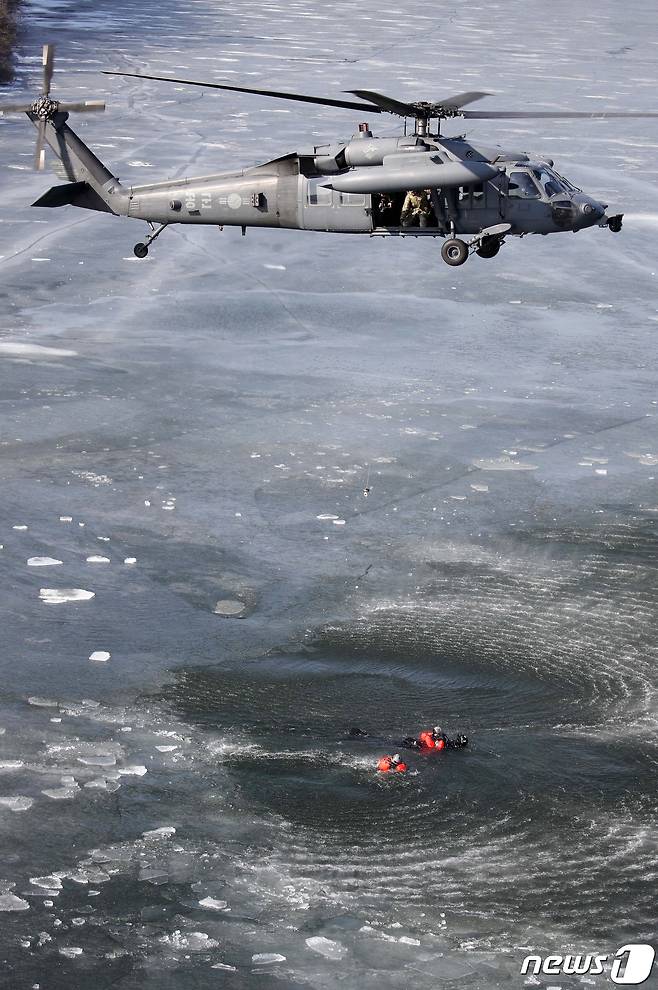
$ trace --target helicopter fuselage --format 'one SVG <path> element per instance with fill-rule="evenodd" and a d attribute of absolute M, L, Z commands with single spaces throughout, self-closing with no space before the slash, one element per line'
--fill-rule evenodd
<path fill-rule="evenodd" d="M 49 190 L 34 206 L 74 205 L 143 220 L 160 228 L 134 247 L 137 257 L 146 257 L 148 246 L 165 227 L 178 223 L 223 226 L 282 228 L 380 236 L 437 236 L 447 239 L 441 253 L 448 264 L 461 264 L 472 250 L 484 257 L 494 257 L 507 235 L 545 234 L 579 230 L 597 224 L 619 230 L 622 217 L 606 217 L 606 207 L 554 171 L 552 161 L 531 161 L 526 153 L 476 146 L 462 138 L 446 138 L 428 135 L 377 139 L 368 130 L 338 145 L 321 146 L 238 171 L 127 187 L 102 164 L 66 124 L 67 113 L 57 113 L 45 123 L 44 137 L 60 158 L 59 171 L 72 185 Z M 456 240 L 457 234 L 470 236 L 469 242 Z"/>

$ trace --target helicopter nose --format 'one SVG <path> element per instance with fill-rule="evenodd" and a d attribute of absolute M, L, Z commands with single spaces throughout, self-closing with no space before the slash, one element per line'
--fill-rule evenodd
<path fill-rule="evenodd" d="M 592 225 L 598 222 L 605 214 L 605 205 L 590 197 L 582 195 L 578 199 L 577 205 L 578 215 L 578 226 L 583 227 Z"/>

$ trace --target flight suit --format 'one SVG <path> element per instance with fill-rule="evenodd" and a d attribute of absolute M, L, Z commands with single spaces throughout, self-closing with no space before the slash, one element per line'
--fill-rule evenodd
<path fill-rule="evenodd" d="M 405 198 L 401 213 L 401 223 L 403 227 L 413 226 L 426 227 L 431 225 L 431 220 L 433 217 L 433 211 L 429 197 L 429 193 L 425 190 L 412 190 L 407 193 Z"/>

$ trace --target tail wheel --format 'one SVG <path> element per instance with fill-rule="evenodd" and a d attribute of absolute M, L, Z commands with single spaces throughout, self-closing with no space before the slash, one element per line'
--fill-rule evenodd
<path fill-rule="evenodd" d="M 456 238 L 452 238 L 445 241 L 441 249 L 441 254 L 445 263 L 451 266 L 458 266 L 463 264 L 468 258 L 468 245 L 463 241 Z"/>
<path fill-rule="evenodd" d="M 476 254 L 480 257 L 487 259 L 495 257 L 499 252 L 501 245 L 501 241 L 497 238 L 484 238 L 476 250 Z"/>

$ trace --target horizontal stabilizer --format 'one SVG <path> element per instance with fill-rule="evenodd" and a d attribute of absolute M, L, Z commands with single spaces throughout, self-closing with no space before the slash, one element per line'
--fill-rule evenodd
<path fill-rule="evenodd" d="M 85 181 L 80 181 L 52 187 L 34 203 L 32 207 L 53 208 L 71 205 L 87 209 L 103 212 L 113 212 L 100 196 Z"/>

